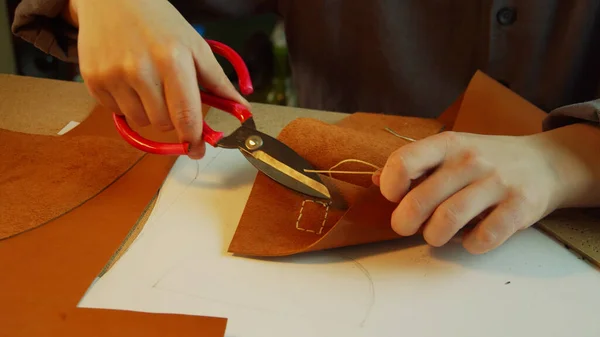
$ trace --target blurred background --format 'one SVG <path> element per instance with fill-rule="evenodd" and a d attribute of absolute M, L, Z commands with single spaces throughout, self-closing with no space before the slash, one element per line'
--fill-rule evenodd
<path fill-rule="evenodd" d="M 228 45 L 234 49 L 242 56 L 248 67 L 253 81 L 255 92 L 246 99 L 255 102 L 291 106 L 296 106 L 296 100 L 291 81 L 291 73 L 289 65 L 287 49 L 283 27 L 276 16 L 271 14 L 264 14 L 242 19 L 201 22 L 192 22 L 195 28 L 204 38 L 218 40 Z M 0 0 L 0 73 L 8 73 L 35 77 L 56 79 L 68 81 L 81 81 L 77 64 L 63 62 L 42 52 L 30 44 L 23 41 L 12 34 L 10 30 L 18 0 Z M 225 59 L 217 57 L 232 82 L 237 83 L 237 78 L 233 69 Z"/>

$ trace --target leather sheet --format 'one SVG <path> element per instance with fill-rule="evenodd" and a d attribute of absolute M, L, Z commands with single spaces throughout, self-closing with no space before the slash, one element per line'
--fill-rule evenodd
<path fill-rule="evenodd" d="M 370 175 L 323 174 L 321 177 L 332 193 L 332 200 L 328 202 L 310 198 L 281 186 L 260 172 L 256 179 L 240 221 L 229 247 L 229 252 L 251 256 L 280 256 L 325 249 L 395 239 L 399 236 L 390 228 L 390 217 L 395 205 L 387 201 L 380 193 L 378 187 L 372 185 Z M 278 138 L 307 159 L 316 169 L 327 170 L 341 161 L 349 158 L 358 159 L 382 167 L 391 153 L 408 142 L 386 131 L 387 126 L 401 135 L 418 140 L 442 131 L 443 125 L 436 120 L 365 113 L 355 113 L 334 125 L 311 119 L 297 119 L 283 129 Z M 335 168 L 340 170 L 363 171 L 374 171 L 371 167 L 358 163 L 347 163 Z"/>
<path fill-rule="evenodd" d="M 97 136 L 72 136 L 68 134 L 63 136 L 50 136 L 34 135 L 4 130 L 0 130 L 0 240 L 40 226 L 80 205 L 94 196 L 128 170 L 142 157 L 143 153 L 124 143 L 120 140 Z"/>
<path fill-rule="evenodd" d="M 130 336 L 134 335 L 153 336 L 224 336 L 226 319 L 172 314 L 161 314 L 114 310 L 77 308 L 78 303 L 112 255 L 158 191 L 177 157 L 145 155 L 124 174 L 94 197 L 68 212 L 34 229 L 0 241 L 0 336 L 62 336 Z M 101 145 L 98 139 L 105 138 L 121 142 L 108 111 L 95 109 L 85 121 L 68 134 L 73 142 L 85 138 L 96 145 L 88 147 L 108 151 L 111 147 Z M 177 141 L 174 133 L 158 133 L 146 128 L 140 134 L 158 141 Z M 64 146 L 71 144 L 67 141 L 62 146 L 48 147 L 47 158 L 59 158 Z M 44 166 L 50 171 L 66 167 L 54 160 L 49 160 Z M 92 153 L 86 156 L 107 158 L 115 153 Z M 18 145 L 31 150 L 30 142 L 36 142 L 33 137 Z M 94 179 L 96 173 L 88 172 L 88 179 Z M 121 146 L 114 143 L 113 148 Z"/>

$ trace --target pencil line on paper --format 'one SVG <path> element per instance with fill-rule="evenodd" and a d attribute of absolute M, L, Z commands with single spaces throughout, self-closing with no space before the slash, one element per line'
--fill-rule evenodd
<path fill-rule="evenodd" d="M 196 171 L 194 177 L 194 178 L 189 181 L 184 188 L 163 211 L 161 214 L 156 217 L 157 218 L 152 219 L 152 223 L 162 218 L 172 207 L 198 178 L 201 171 L 200 169 L 200 165 L 198 161 L 193 161 L 196 165 Z M 212 158 L 211 159 L 209 163 L 203 169 L 207 169 L 218 156 L 220 152 Z"/>
<path fill-rule="evenodd" d="M 363 319 L 360 324 L 362 328 L 367 321 L 374 306 L 376 301 L 376 297 L 374 285 L 372 278 L 369 271 L 359 262 L 353 258 L 343 254 L 339 254 L 344 258 L 353 262 L 366 277 L 369 283 L 369 290 L 370 298 L 368 306 L 366 309 L 365 315 Z"/>

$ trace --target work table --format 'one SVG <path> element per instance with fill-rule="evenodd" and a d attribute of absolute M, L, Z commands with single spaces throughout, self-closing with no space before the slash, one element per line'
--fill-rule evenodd
<path fill-rule="evenodd" d="M 0 128 L 21 132 L 48 135 L 56 135 L 69 121 L 82 122 L 96 104 L 82 84 L 5 75 L 0 75 Z M 552 289 L 557 289 L 559 282 L 573 282 L 583 275 L 588 277 L 583 281 L 593 284 L 594 276 L 577 261 L 573 264 L 571 257 L 559 252 L 559 258 L 551 266 L 527 265 L 527 261 L 543 261 L 544 249 L 523 257 L 524 262 L 515 269 L 500 267 L 494 268 L 472 259 L 458 261 L 467 261 L 462 268 L 475 279 L 482 281 L 468 290 L 491 296 L 484 283 L 491 280 L 496 283 L 498 275 L 513 277 L 504 281 L 494 291 L 494 300 L 499 301 L 504 296 L 514 299 L 517 293 L 521 296 L 533 296 L 527 286 L 542 283 Z M 554 234 L 561 241 L 592 259 L 600 254 L 597 248 L 600 244 L 600 231 L 595 210 L 563 211 L 541 221 L 539 227 Z M 333 123 L 343 118 L 345 114 L 260 104 L 253 104 L 253 111 L 258 129 L 274 136 L 289 122 L 300 117 L 314 118 Z M 232 117 L 214 109 L 209 109 L 206 120 L 213 128 L 227 132 L 237 125 L 237 121 Z M 395 270 L 400 275 L 403 271 L 405 279 L 396 279 L 399 286 L 415 273 L 428 270 L 433 266 L 421 266 L 426 256 L 412 256 L 407 260 L 399 261 L 407 270 Z M 438 268 L 440 275 L 456 265 L 454 259 L 465 254 L 443 248 L 439 254 Z M 413 311 L 424 310 L 424 306 L 430 304 L 432 310 L 439 311 L 446 306 L 450 309 L 453 305 L 443 304 L 422 293 L 424 302 L 414 301 Z M 552 309 L 552 302 L 540 293 L 539 298 L 545 298 L 548 304 L 545 313 L 536 313 L 535 322 L 543 322 L 542 315 L 567 314 L 566 309 Z M 478 311 L 464 303 L 467 294 L 453 293 L 439 293 L 455 303 L 462 302 L 466 310 Z M 452 290 L 455 284 L 443 283 L 434 278 L 427 278 L 425 274 L 422 281 L 434 285 L 431 291 L 442 289 Z M 533 244 L 544 242 L 541 247 L 550 247 L 546 239 L 530 231 L 525 238 L 521 237 L 521 246 L 528 237 Z M 563 289 L 560 295 L 556 295 L 554 300 L 562 298 L 567 306 L 576 306 L 576 303 L 570 303 L 567 290 Z M 585 290 L 580 290 L 572 301 L 585 300 Z M 89 301 L 100 298 L 102 294 L 97 290 Z M 451 320 L 441 318 L 442 324 L 452 325 Z M 583 314 L 589 314 L 590 307 L 581 308 Z M 426 285 L 410 284 L 415 290 Z M 593 328 L 593 322 L 587 321 L 588 331 Z M 407 319 L 411 312 L 404 312 L 402 319 Z M 388 263 L 399 265 L 390 256 Z M 590 289 L 590 296 L 596 296 L 594 289 Z M 472 298 L 485 305 L 483 299 Z M 365 261 L 369 262 L 369 254 L 365 254 Z M 556 246 L 552 246 L 552 251 L 556 254 Z M 518 256 L 519 252 L 513 252 L 511 256 Z M 17 109 L 21 114 L 10 113 Z M 479 318 L 472 318 L 474 325 Z M 529 331 L 534 331 L 534 327 L 528 326 Z M 568 267 L 562 269 L 560 262 Z M 527 310 L 521 305 L 518 310 Z M 518 285 L 515 279 L 522 280 Z M 130 242 L 126 241 L 124 245 L 128 246 Z M 375 277 L 375 281 L 384 281 Z M 173 278 L 179 282 L 184 280 Z M 436 322 L 428 322 L 433 326 Z M 402 299 L 410 301 L 416 299 Z"/>

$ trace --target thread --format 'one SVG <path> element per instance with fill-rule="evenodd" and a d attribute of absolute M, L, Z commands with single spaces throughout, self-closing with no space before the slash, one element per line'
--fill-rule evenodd
<path fill-rule="evenodd" d="M 390 128 L 388 127 L 387 127 L 384 129 L 393 135 L 397 137 L 411 142 L 415 142 L 416 140 L 412 138 L 404 136 L 401 135 L 396 132 Z"/>
<path fill-rule="evenodd" d="M 327 173 L 331 178 L 331 174 L 357 174 L 372 175 L 378 170 L 382 169 L 381 168 L 371 163 L 358 159 L 349 158 L 351 159 L 346 159 L 339 162 L 333 166 L 328 170 L 311 170 L 305 169 L 304 171 L 308 173 Z M 369 166 L 375 169 L 376 171 L 347 171 L 333 170 L 337 167 L 343 164 L 350 162 L 358 163 Z"/>
<path fill-rule="evenodd" d="M 349 158 L 351 159 L 346 159 L 341 161 L 333 166 L 328 170 L 311 170 L 305 169 L 304 171 L 307 173 L 327 173 L 331 177 L 332 174 L 341 174 L 372 175 L 376 173 L 381 168 L 371 163 L 358 159 Z M 355 171 L 333 170 L 337 167 L 347 162 L 351 162 L 360 163 L 372 167 L 377 171 Z M 411 142 L 415 142 L 416 140 L 412 138 L 400 135 L 389 127 L 386 127 L 385 130 L 395 136 L 400 138 Z"/>

